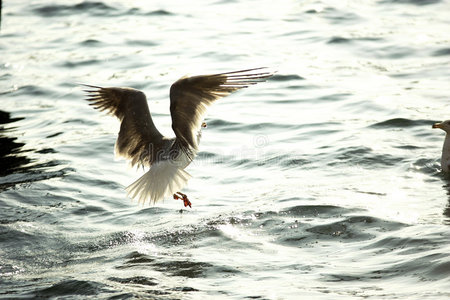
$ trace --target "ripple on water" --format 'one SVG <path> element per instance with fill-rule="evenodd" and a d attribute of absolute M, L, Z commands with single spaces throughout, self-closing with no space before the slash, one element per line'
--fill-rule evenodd
<path fill-rule="evenodd" d="M 26 85 L 18 87 L 18 89 L 11 92 L 11 96 L 15 97 L 18 96 L 28 95 L 35 96 L 42 96 L 46 97 L 50 95 L 50 91 L 46 88 L 44 89 L 43 87 L 35 85 Z"/>
<path fill-rule="evenodd" d="M 34 158 L 28 157 L 34 153 L 42 154 L 53 153 L 56 152 L 51 148 L 46 148 L 38 150 L 32 149 L 25 149 L 25 143 L 18 142 L 14 135 L 20 136 L 22 134 L 16 131 L 14 127 L 0 127 L 0 190 L 5 190 L 18 184 L 44 180 L 56 177 L 60 177 L 70 171 L 69 167 L 58 170 L 51 170 L 62 163 L 56 160 L 39 162 Z M 9 113 L 0 110 L 0 124 L 9 124 L 25 119 L 23 118 L 11 118 Z"/>
<path fill-rule="evenodd" d="M 156 279 L 154 278 L 150 278 L 143 276 L 133 276 L 135 277 L 123 278 L 113 277 L 107 278 L 111 281 L 117 282 L 123 284 L 139 285 L 150 286 L 154 286 L 158 284 Z"/>
<path fill-rule="evenodd" d="M 89 1 L 85 1 L 80 3 L 72 5 L 59 5 L 55 4 L 51 5 L 44 5 L 33 8 L 33 12 L 43 17 L 52 17 L 65 16 L 74 14 L 87 13 L 95 15 L 107 15 L 116 10 L 113 6 L 109 6 L 102 2 Z"/>
<path fill-rule="evenodd" d="M 441 0 L 383 0 L 378 2 L 381 4 L 405 4 L 422 6 L 427 5 L 435 4 L 441 2 Z"/>
<path fill-rule="evenodd" d="M 145 15 L 152 16 L 171 16 L 175 14 L 167 10 L 161 9 L 158 10 L 155 10 L 145 13 Z"/>
<path fill-rule="evenodd" d="M 389 153 L 377 153 L 370 148 L 362 146 L 349 146 L 351 147 L 346 147 L 335 150 L 336 154 L 331 162 L 328 163 L 328 165 L 333 166 L 345 164 L 346 165 L 356 165 L 373 169 L 374 168 L 386 168 L 391 167 L 397 165 L 405 159 L 404 157 L 398 156 L 393 155 Z"/>
<path fill-rule="evenodd" d="M 280 81 L 278 82 L 291 81 L 303 80 L 306 79 L 297 74 L 275 74 L 269 79 L 272 81 Z"/>
<path fill-rule="evenodd" d="M 45 288 L 39 289 L 33 292 L 33 296 L 40 298 L 54 297 L 71 295 L 72 296 L 83 296 L 96 295 L 110 291 L 107 286 L 101 283 L 92 281 L 74 280 L 65 280 Z"/>
<path fill-rule="evenodd" d="M 367 37 L 348 38 L 339 36 L 334 36 L 327 41 L 328 44 L 349 44 L 353 42 L 360 41 L 371 41 L 378 42 L 382 40 L 381 38 Z"/>
<path fill-rule="evenodd" d="M 395 118 L 391 119 L 375 123 L 369 126 L 369 127 L 374 128 L 406 128 L 418 126 L 432 126 L 429 124 L 433 124 L 433 121 L 425 119 L 414 120 L 410 119 L 402 118 Z"/>
<path fill-rule="evenodd" d="M 89 47 L 97 47 L 102 46 L 103 43 L 99 40 L 95 39 L 87 39 L 79 43 L 80 46 Z"/>
<path fill-rule="evenodd" d="M 434 51 L 432 55 L 435 56 L 445 56 L 450 55 L 450 48 L 442 48 L 440 49 L 439 49 L 435 51 Z"/>

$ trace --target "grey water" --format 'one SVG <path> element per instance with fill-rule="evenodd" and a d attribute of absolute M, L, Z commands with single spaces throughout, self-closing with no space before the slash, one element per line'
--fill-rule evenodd
<path fill-rule="evenodd" d="M 439 161 L 445 132 L 431 129 L 432 123 L 450 118 L 450 17 L 450 0 L 268 1 L 237 0 L 233 1 L 72 1 L 16 0 L 3 2 L 0 37 L 0 299 L 420 299 L 448 299 L 450 295 L 450 178 L 441 172 Z M 126 161 L 114 159 L 113 148 L 119 125 L 117 120 L 92 109 L 83 98 L 81 83 L 105 86 L 129 86 L 145 91 L 155 124 L 165 135 L 172 135 L 168 93 L 171 83 L 183 76 L 230 71 L 261 66 L 270 67 L 279 71 L 269 80 L 219 100 L 209 111 L 197 159 L 186 169 L 193 177 L 184 191 L 193 203 L 192 209 L 186 209 L 179 200 L 168 199 L 155 205 L 139 205 L 127 198 L 124 188 L 138 178 L 144 171 L 129 168 Z"/>

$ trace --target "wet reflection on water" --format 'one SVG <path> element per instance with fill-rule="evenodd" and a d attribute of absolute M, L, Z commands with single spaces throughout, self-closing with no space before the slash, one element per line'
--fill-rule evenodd
<path fill-rule="evenodd" d="M 70 169 L 66 168 L 55 171 L 51 169 L 61 163 L 57 160 L 41 161 L 40 163 L 38 158 L 30 158 L 33 156 L 56 152 L 51 148 L 46 148 L 39 150 L 27 148 L 25 143 L 19 141 L 15 135 L 19 135 L 16 131 L 14 126 L 9 126 L 9 124 L 23 120 L 25 118 L 12 118 L 9 112 L 0 111 L 0 191 L 7 189 L 17 184 L 26 183 L 62 176 Z"/>
<path fill-rule="evenodd" d="M 11 118 L 10 113 L 4 111 L 0 111 L 0 176 L 5 176 L 11 174 L 15 172 L 22 172 L 28 170 L 30 167 L 31 159 L 24 154 L 28 151 L 21 150 L 25 144 L 17 141 L 17 137 L 13 137 L 14 127 L 5 128 L 5 124 L 9 124 L 17 121 L 24 118 Z"/>

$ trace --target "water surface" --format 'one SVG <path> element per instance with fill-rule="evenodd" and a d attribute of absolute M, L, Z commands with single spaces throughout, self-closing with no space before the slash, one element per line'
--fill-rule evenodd
<path fill-rule="evenodd" d="M 439 160 L 444 132 L 430 129 L 433 122 L 449 118 L 448 105 L 450 89 L 449 1 L 373 1 L 199 1 L 189 5 L 182 1 L 18 1 L 4 2 L 0 40 L 0 299 L 66 298 L 119 299 L 147 298 L 162 299 L 299 299 L 447 299 L 450 295 L 450 230 L 450 180 L 440 171 Z M 164 134 L 172 135 L 168 96 L 171 83 L 186 74 L 202 74 L 268 65 L 279 72 L 268 81 L 221 100 L 209 111 L 199 154 L 188 170 L 194 177 L 185 190 L 193 203 L 193 209 L 184 209 L 181 202 L 168 199 L 156 205 L 140 206 L 126 198 L 124 188 L 142 174 L 142 170 L 129 169 L 126 162 L 113 160 L 113 147 L 119 125 L 115 119 L 100 113 L 87 105 L 79 82 L 107 86 L 129 86 L 145 90 L 155 123 Z"/>

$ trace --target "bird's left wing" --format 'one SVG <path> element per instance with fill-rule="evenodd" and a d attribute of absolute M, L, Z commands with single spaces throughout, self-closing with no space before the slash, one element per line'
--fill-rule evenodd
<path fill-rule="evenodd" d="M 174 131 L 180 147 L 188 154 L 198 150 L 197 134 L 200 128 L 207 107 L 219 98 L 224 97 L 235 91 L 263 81 L 274 74 L 265 68 L 246 69 L 245 70 L 223 73 L 208 75 L 202 75 L 190 77 L 184 77 L 175 82 L 171 87 L 170 92 L 170 109 L 172 120 L 172 128 Z"/>
<path fill-rule="evenodd" d="M 153 144 L 157 145 L 162 140 L 162 134 L 158 131 L 153 122 L 151 117 L 146 98 L 144 93 L 138 90 L 130 88 L 123 88 L 109 87 L 107 88 L 89 85 L 83 85 L 90 88 L 84 91 L 88 94 L 87 99 L 93 107 L 101 111 L 105 111 L 117 117 L 121 121 L 120 131 L 116 142 L 115 149 L 116 155 L 129 159 L 132 166 L 137 165 L 151 164 L 155 159 L 154 155 L 149 147 Z"/>

